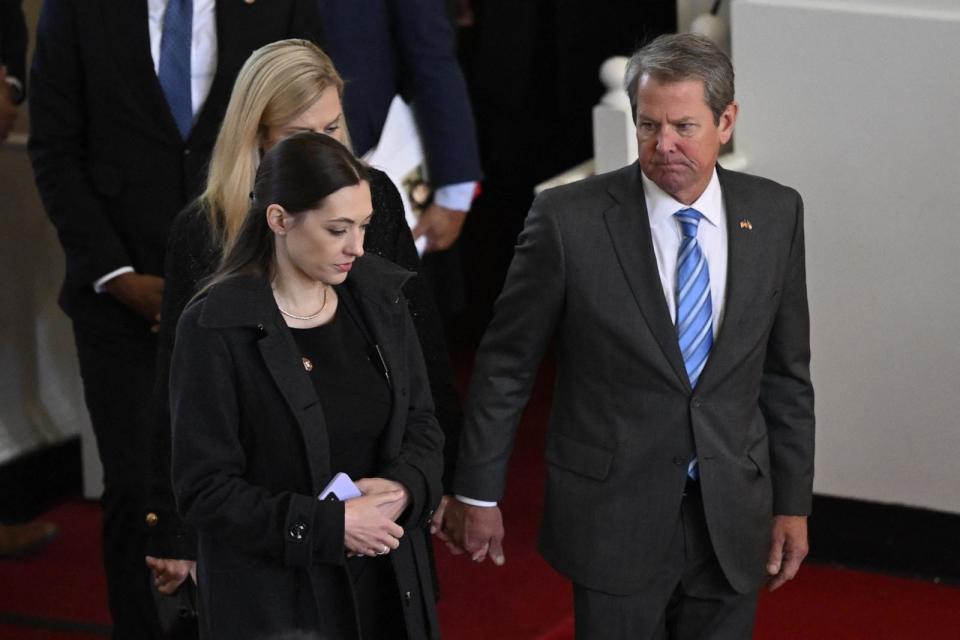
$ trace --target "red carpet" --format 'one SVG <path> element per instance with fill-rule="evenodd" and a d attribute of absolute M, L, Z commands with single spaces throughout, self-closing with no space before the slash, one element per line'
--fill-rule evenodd
<path fill-rule="evenodd" d="M 542 497 L 543 468 L 542 445 L 549 395 L 541 383 L 520 429 L 508 485 L 510 491 L 504 504 L 507 566 L 476 565 L 464 557 L 452 557 L 442 548 L 437 549 L 442 592 L 440 615 L 445 640 L 572 640 L 572 606 L 569 585 L 539 558 L 534 547 Z M 762 597 L 755 637 L 762 640 L 921 640 L 960 639 L 960 588 L 808 564 L 793 583 Z M 41 553 L 20 560 L 0 560 L 0 640 L 103 640 L 109 623 L 99 545 L 99 506 L 74 500 L 57 507 L 46 516 L 61 526 L 61 534 Z"/>

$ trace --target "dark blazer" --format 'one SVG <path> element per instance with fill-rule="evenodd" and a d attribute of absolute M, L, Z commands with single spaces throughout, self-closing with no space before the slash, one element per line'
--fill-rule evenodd
<path fill-rule="evenodd" d="M 814 440 L 813 392 L 809 376 L 809 327 L 805 280 L 802 202 L 797 192 L 765 179 L 718 169 L 728 220 L 728 273 L 724 321 L 695 392 L 690 388 L 658 273 L 638 165 L 634 165 L 540 194 L 532 207 L 493 320 L 479 350 L 469 396 L 454 487 L 457 494 L 485 500 L 501 500 L 512 437 L 544 351 L 555 340 L 556 382 L 546 450 L 547 470 L 546 504 L 539 550 L 558 571 L 589 588 L 619 595 L 636 591 L 656 572 L 680 513 L 688 459 L 697 454 L 706 522 L 719 562 L 735 590 L 746 592 L 762 581 L 773 514 L 808 514 L 811 505 Z"/>
<path fill-rule="evenodd" d="M 21 82 L 24 88 L 26 87 L 25 65 L 28 40 L 28 34 L 22 7 L 22 0 L 0 0 L 0 65 L 6 65 L 8 76 L 14 77 Z M 21 103 L 26 93 L 21 92 L 17 101 Z"/>
<path fill-rule="evenodd" d="M 142 0 L 45 0 L 40 16 L 30 90 L 31 130 L 29 149 L 39 191 L 47 212 L 56 227 L 66 255 L 66 276 L 60 299 L 62 308 L 76 321 L 115 331 L 146 333 L 149 323 L 108 295 L 96 295 L 92 284 L 115 269 L 130 265 L 139 273 L 162 275 L 167 232 L 172 219 L 199 190 L 236 74 L 253 49 L 287 36 L 317 39 L 319 27 L 313 0 L 274 0 L 252 3 L 241 0 L 219 0 L 216 4 L 217 38 L 217 69 L 209 94 L 187 140 L 181 139 L 157 78 L 150 53 L 146 2 Z"/>
<path fill-rule="evenodd" d="M 317 500 L 317 495 L 332 477 L 323 411 L 294 341 L 278 311 L 266 279 L 240 278 L 217 286 L 186 309 L 179 324 L 172 367 L 173 479 L 180 511 L 199 531 L 198 570 L 202 635 L 214 638 L 264 637 L 297 628 L 299 620 L 312 619 L 303 598 L 305 580 L 317 595 L 328 589 L 330 572 L 344 563 L 344 503 Z M 410 531 L 428 521 L 441 496 L 442 434 L 436 422 L 417 339 L 400 290 L 409 273 L 373 255 L 358 259 L 345 285 L 384 357 L 390 376 L 393 407 L 380 446 L 378 476 L 397 480 L 408 488 L 413 502 L 399 522 L 408 533 L 391 555 L 410 639 L 438 637 L 426 540 Z"/>
<path fill-rule="evenodd" d="M 146 511 L 156 516 L 150 520 L 148 553 L 158 557 L 195 559 L 196 541 L 192 531 L 177 515 L 170 482 L 170 446 L 169 377 L 176 325 L 188 302 L 197 292 L 199 283 L 214 272 L 221 257 L 221 248 L 214 238 L 206 215 L 194 203 L 177 217 L 171 229 L 166 259 L 165 282 L 158 349 L 156 401 L 158 417 L 151 440 L 151 489 Z M 407 281 L 403 288 L 423 353 L 437 418 L 444 432 L 444 487 L 452 486 L 452 465 L 456 455 L 462 416 L 459 396 L 453 385 L 453 376 L 441 319 L 432 295 L 423 278 L 415 275 Z M 363 241 L 365 250 L 387 259 L 412 272 L 419 269 L 419 261 L 397 189 L 384 172 L 369 168 L 374 214 Z"/>
<path fill-rule="evenodd" d="M 328 51 L 347 84 L 345 92 L 345 111 L 354 148 L 359 156 L 377 144 L 393 97 L 399 93 L 412 102 L 423 142 L 431 183 L 435 186 L 479 180 L 481 175 L 474 120 L 464 79 L 455 55 L 453 28 L 442 0 L 318 0 L 326 34 Z"/>

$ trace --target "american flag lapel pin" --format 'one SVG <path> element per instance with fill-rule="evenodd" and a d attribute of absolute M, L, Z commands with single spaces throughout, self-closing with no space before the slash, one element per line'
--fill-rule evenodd
<path fill-rule="evenodd" d="M 740 228 L 748 231 L 753 229 L 753 226 L 751 222 L 747 219 L 740 219 L 739 224 Z"/>

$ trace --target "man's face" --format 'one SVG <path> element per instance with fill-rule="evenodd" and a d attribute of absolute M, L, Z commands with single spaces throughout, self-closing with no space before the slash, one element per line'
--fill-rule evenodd
<path fill-rule="evenodd" d="M 720 147 L 731 138 L 738 109 L 736 101 L 728 105 L 717 124 L 705 99 L 703 82 L 697 79 L 668 82 L 661 82 L 644 73 L 637 84 L 637 135 L 640 166 L 645 175 L 666 192 L 684 204 L 692 204 L 703 192 L 709 182 L 719 154 Z"/>

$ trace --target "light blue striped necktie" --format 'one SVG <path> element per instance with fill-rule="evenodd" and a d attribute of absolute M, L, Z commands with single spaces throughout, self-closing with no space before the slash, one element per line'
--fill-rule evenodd
<path fill-rule="evenodd" d="M 712 317 L 712 307 L 708 264 L 697 242 L 697 232 L 702 214 L 695 209 L 687 208 L 673 214 L 681 226 L 682 238 L 679 250 L 677 266 L 676 323 L 680 348 L 691 388 L 695 388 L 708 359 L 713 342 Z M 693 479 L 698 479 L 697 459 L 693 458 L 688 465 L 688 475 Z"/>
<path fill-rule="evenodd" d="M 191 88 L 191 52 L 193 9 L 193 0 L 169 0 L 164 14 L 160 48 L 160 56 L 158 68 L 158 78 L 167 100 L 171 112 L 183 139 L 186 140 L 191 130 L 193 119 Z"/>

